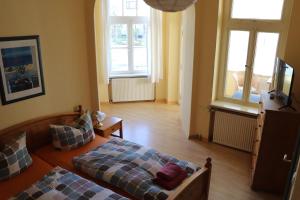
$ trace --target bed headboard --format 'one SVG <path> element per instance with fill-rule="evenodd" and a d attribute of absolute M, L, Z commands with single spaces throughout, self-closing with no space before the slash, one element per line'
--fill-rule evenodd
<path fill-rule="evenodd" d="M 27 147 L 30 152 L 32 152 L 41 147 L 47 144 L 51 143 L 52 140 L 49 131 L 49 125 L 52 124 L 64 125 L 69 125 L 73 123 L 75 119 L 79 118 L 82 112 L 81 105 L 76 112 L 66 113 L 51 115 L 29 120 L 12 126 L 2 130 L 0 130 L 0 143 L 5 143 L 9 139 L 21 133 L 26 132 Z"/>

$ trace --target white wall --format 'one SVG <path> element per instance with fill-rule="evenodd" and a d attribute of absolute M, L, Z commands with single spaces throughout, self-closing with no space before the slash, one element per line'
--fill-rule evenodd
<path fill-rule="evenodd" d="M 194 51 L 195 26 L 195 7 L 191 6 L 186 10 L 182 13 L 182 27 L 181 50 L 181 63 L 180 61 L 181 73 L 180 90 L 181 92 L 180 97 L 181 95 L 180 105 L 181 109 L 182 125 L 184 133 L 188 136 L 190 135 L 190 127 L 191 111 L 192 95 L 193 73 Z"/>

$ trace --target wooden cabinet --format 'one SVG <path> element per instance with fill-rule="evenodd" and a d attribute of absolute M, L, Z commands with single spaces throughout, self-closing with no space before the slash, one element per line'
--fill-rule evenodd
<path fill-rule="evenodd" d="M 288 109 L 284 110 L 278 110 L 282 105 L 277 99 L 271 100 L 268 94 L 263 94 L 260 104 L 260 112 L 257 121 L 256 137 L 252 155 L 252 170 L 251 174 L 252 182 L 252 188 L 255 190 L 260 190 L 279 194 L 283 194 L 291 163 L 283 161 L 284 154 L 287 154 L 289 159 L 291 159 L 295 146 L 298 132 L 300 125 L 300 113 Z"/>

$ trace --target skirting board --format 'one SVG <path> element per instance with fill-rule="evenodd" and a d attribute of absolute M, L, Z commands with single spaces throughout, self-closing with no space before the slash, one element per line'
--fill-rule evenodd
<path fill-rule="evenodd" d="M 156 98 L 155 103 L 165 103 L 163 104 L 167 103 L 166 99 L 157 99 Z"/>
<path fill-rule="evenodd" d="M 195 139 L 196 141 L 196 139 L 201 141 L 209 143 L 208 142 L 210 141 L 208 139 L 203 137 L 200 135 L 190 135 L 188 138 L 192 140 L 193 139 Z"/>
<path fill-rule="evenodd" d="M 158 103 L 167 104 L 174 105 L 178 105 L 178 102 L 168 102 L 164 99 L 160 99 L 160 100 L 151 101 L 153 100 L 146 101 L 148 100 L 143 101 L 139 101 L 123 102 L 118 102 L 118 104 L 123 103 L 129 103 L 144 102 L 151 102 Z M 106 101 L 104 102 L 100 102 L 100 104 L 104 105 L 109 104 L 113 104 L 113 103 Z"/>
<path fill-rule="evenodd" d="M 155 103 L 161 103 L 173 105 L 178 105 L 179 104 L 178 101 L 168 101 L 165 99 L 157 99 L 156 98 Z"/>

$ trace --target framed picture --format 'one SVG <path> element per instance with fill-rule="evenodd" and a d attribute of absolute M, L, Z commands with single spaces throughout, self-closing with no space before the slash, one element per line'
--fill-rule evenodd
<path fill-rule="evenodd" d="M 39 40 L 39 36 L 21 36 L 17 37 L 0 37 L 0 84 L 1 100 L 3 105 L 4 105 L 31 98 L 46 94 L 45 93 L 43 74 Z"/>

